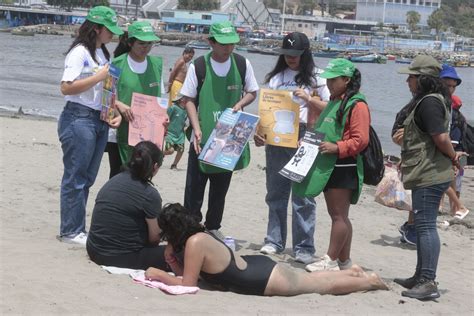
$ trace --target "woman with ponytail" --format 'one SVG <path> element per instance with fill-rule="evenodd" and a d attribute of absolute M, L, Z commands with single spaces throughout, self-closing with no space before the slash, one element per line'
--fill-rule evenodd
<path fill-rule="evenodd" d="M 162 203 L 161 196 L 153 185 L 152 180 L 162 163 L 163 155 L 160 149 L 150 141 L 142 141 L 135 146 L 125 170 L 111 179 L 102 187 L 97 196 L 95 206 L 93 211 L 89 236 L 87 242 L 87 251 L 91 260 L 100 265 L 112 266 L 135 269 L 144 269 L 151 267 L 166 269 L 166 264 L 164 258 L 164 247 L 158 245 L 160 241 L 160 229 L 158 225 L 157 218 L 161 211 Z"/>
<path fill-rule="evenodd" d="M 332 220 L 332 224 L 328 252 L 319 260 L 306 266 L 307 271 L 338 270 L 350 269 L 352 265 L 350 255 L 352 236 L 352 226 L 348 216 L 350 204 L 356 204 L 361 192 L 363 181 L 363 162 L 360 154 L 367 146 L 369 142 L 370 113 L 363 94 L 359 92 L 361 84 L 361 74 L 350 61 L 343 59 L 332 59 L 320 77 L 327 78 L 327 85 L 331 95 L 330 101 L 321 114 L 315 126 L 314 131 L 324 133 L 324 139 L 319 148 L 319 153 L 310 171 L 302 183 L 293 183 L 293 193 L 305 197 L 315 197 L 323 191 L 329 215 Z"/>
<path fill-rule="evenodd" d="M 109 135 L 109 142 L 107 148 L 109 155 L 110 171 L 110 178 L 120 172 L 120 167 L 128 162 L 133 149 L 128 143 L 128 130 L 129 122 L 132 122 L 134 118 L 131 108 L 131 99 L 134 92 L 152 96 L 160 97 L 164 87 L 162 77 L 162 58 L 157 56 L 149 56 L 154 43 L 160 40 L 155 34 L 150 23 L 145 21 L 136 21 L 128 27 L 128 31 L 121 36 L 119 44 L 114 52 L 113 64 L 121 70 L 121 75 L 117 83 L 117 94 L 116 105 L 118 110 L 124 119 L 117 131 L 113 131 Z"/>

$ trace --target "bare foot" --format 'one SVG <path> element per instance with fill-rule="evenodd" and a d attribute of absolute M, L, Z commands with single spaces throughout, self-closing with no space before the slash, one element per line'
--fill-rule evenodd
<path fill-rule="evenodd" d="M 388 287 L 376 273 L 372 273 L 368 275 L 368 279 L 369 278 L 372 285 L 373 285 L 374 289 L 384 290 L 388 290 L 389 289 Z"/>
<path fill-rule="evenodd" d="M 352 272 L 353 276 L 362 277 L 366 277 L 368 276 L 366 272 L 359 266 L 355 264 L 353 264 L 351 268 L 349 270 Z"/>

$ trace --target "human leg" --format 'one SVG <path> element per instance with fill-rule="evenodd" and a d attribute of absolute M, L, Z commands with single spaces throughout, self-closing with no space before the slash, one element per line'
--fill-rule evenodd
<path fill-rule="evenodd" d="M 414 277 L 417 281 L 411 290 L 402 292 L 403 296 L 411 297 L 421 299 L 430 299 L 440 297 L 435 283 L 436 273 L 440 249 L 440 243 L 436 225 L 439 204 L 443 193 L 448 188 L 449 183 L 440 184 L 413 190 L 413 210 L 415 218 L 415 225 L 417 233 L 417 264 Z"/>
<path fill-rule="evenodd" d="M 113 256 L 105 256 L 98 253 L 90 247 L 87 247 L 87 251 L 89 256 L 92 261 L 99 265 L 113 266 L 117 267 L 133 269 L 140 269 L 145 270 L 150 267 L 158 268 L 162 270 L 169 271 L 168 265 L 165 261 L 164 254 L 165 246 L 159 246 L 155 247 L 145 247 L 138 251 L 131 253 Z"/>
<path fill-rule="evenodd" d="M 287 231 L 287 212 L 288 202 L 291 190 L 291 181 L 278 173 L 291 158 L 295 150 L 269 145 L 265 145 L 266 159 L 266 183 L 267 193 L 265 199 L 269 209 L 268 214 L 267 234 L 264 240 L 265 245 L 273 246 L 277 252 L 283 251 L 286 245 Z"/>
<path fill-rule="evenodd" d="M 186 178 L 185 190 L 184 199 L 184 207 L 188 210 L 201 221 L 203 217 L 201 211 L 206 186 L 208 178 L 206 174 L 202 173 L 199 169 L 197 155 L 192 145 L 191 145 L 189 150 L 187 171 Z"/>
<path fill-rule="evenodd" d="M 228 189 L 229 188 L 232 176 L 232 172 L 226 172 L 213 174 L 208 175 L 210 183 L 209 192 L 208 205 L 208 209 L 206 215 L 205 227 L 209 230 L 217 230 L 221 227 L 221 223 L 223 215 L 225 204 L 225 200 Z"/>
<path fill-rule="evenodd" d="M 109 142 L 108 142 L 106 146 L 106 152 L 108 153 L 109 165 L 110 166 L 109 179 L 116 175 L 116 174 L 120 173 L 122 164 L 119 152 L 117 143 Z"/>
<path fill-rule="evenodd" d="M 99 112 L 75 103 L 68 102 L 61 115 L 58 124 L 58 134 L 63 154 L 64 172 L 61 184 L 61 219 L 60 236 L 74 236 L 85 231 L 85 220 L 86 204 L 88 196 L 89 188 L 95 180 L 107 140 L 108 127 L 99 119 Z"/>
<path fill-rule="evenodd" d="M 175 155 L 174 161 L 172 165 L 175 165 L 173 166 L 177 167 L 177 165 L 182 157 L 182 156 L 184 152 L 184 147 L 183 150 L 177 150 L 176 153 L 176 157 Z"/>
<path fill-rule="evenodd" d="M 315 252 L 314 241 L 316 214 L 316 203 L 314 198 L 304 197 L 299 197 L 293 194 L 292 195 L 292 235 L 293 249 L 297 258 L 305 255 L 310 259 Z M 303 263 L 309 263 L 308 261 Z"/>
<path fill-rule="evenodd" d="M 264 295 L 267 296 L 291 296 L 311 293 L 341 295 L 359 291 L 375 290 L 378 289 L 385 290 L 389 289 L 375 273 L 369 274 L 365 273 L 361 268 L 355 265 L 349 269 L 340 271 L 323 271 L 308 273 L 292 270 L 281 265 L 276 265 L 269 279 Z"/>
<path fill-rule="evenodd" d="M 332 222 L 330 240 L 328 251 L 327 253 L 332 260 L 338 259 L 344 261 L 350 258 L 350 251 L 352 236 L 352 226 L 348 216 L 352 191 L 347 189 L 329 189 L 324 193 L 329 215 L 330 215 Z"/>

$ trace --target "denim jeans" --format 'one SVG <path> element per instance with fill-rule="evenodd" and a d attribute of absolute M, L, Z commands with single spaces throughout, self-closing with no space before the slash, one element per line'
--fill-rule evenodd
<path fill-rule="evenodd" d="M 86 205 L 90 188 L 93 184 L 96 178 L 107 141 L 108 137 L 108 125 L 103 121 L 99 119 L 100 111 L 95 110 L 77 103 L 72 102 L 68 102 L 60 116 L 58 124 L 58 134 L 63 153 L 64 173 L 62 177 L 60 199 L 60 215 L 61 219 L 60 228 L 60 236 L 73 236 L 86 231 L 85 227 Z"/>
<path fill-rule="evenodd" d="M 436 224 L 440 201 L 443 194 L 449 186 L 450 182 L 444 183 L 412 190 L 412 203 L 415 221 L 415 227 L 417 235 L 417 263 L 415 275 L 433 281 L 436 277 L 436 273 L 440 249 L 440 242 Z"/>
<path fill-rule="evenodd" d="M 282 169 L 295 153 L 297 149 L 266 145 L 265 149 L 266 153 L 266 188 L 267 186 L 266 202 L 269 208 L 269 217 L 267 229 L 267 235 L 264 242 L 273 246 L 280 252 L 285 249 L 287 234 L 287 209 L 291 190 L 292 182 L 278 173 Z M 293 250 L 295 254 L 302 253 L 314 254 L 315 250 L 314 244 L 314 240 L 316 213 L 316 203 L 314 198 L 303 198 L 291 194 L 292 206 L 292 236 Z"/>

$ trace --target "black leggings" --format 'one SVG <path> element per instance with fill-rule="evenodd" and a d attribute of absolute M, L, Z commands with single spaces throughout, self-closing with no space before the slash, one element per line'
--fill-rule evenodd
<path fill-rule="evenodd" d="M 150 267 L 153 267 L 167 271 L 171 271 L 164 259 L 164 254 L 165 246 L 150 247 L 146 247 L 136 252 L 114 256 L 105 256 L 98 253 L 87 244 L 87 251 L 90 258 L 94 262 L 99 265 L 113 266 L 123 268 L 138 269 L 145 270 Z"/>
<path fill-rule="evenodd" d="M 122 164 L 121 160 L 117 143 L 109 142 L 108 142 L 106 146 L 105 152 L 108 152 L 110 170 L 109 177 L 110 178 L 121 172 L 121 168 Z"/>

